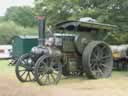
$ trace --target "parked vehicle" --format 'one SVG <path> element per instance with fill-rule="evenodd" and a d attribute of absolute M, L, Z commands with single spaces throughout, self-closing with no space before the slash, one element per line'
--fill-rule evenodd
<path fill-rule="evenodd" d="M 128 45 L 124 44 L 126 45 L 111 45 L 110 47 L 112 50 L 113 57 L 114 63 L 114 69 L 121 70 L 128 70 Z"/>
<path fill-rule="evenodd" d="M 39 85 L 43 85 L 54 84 L 58 83 L 61 78 L 61 75 L 67 76 L 74 75 L 79 76 L 77 75 L 81 75 L 83 76 L 86 72 L 86 76 L 91 79 L 107 78 L 107 77 L 111 76 L 113 61 L 111 49 L 109 48 L 108 44 L 103 41 L 99 41 L 97 34 L 101 32 L 106 32 L 112 30 L 116 27 L 114 25 L 104 24 L 92 22 L 72 21 L 68 21 L 62 22 L 56 25 L 55 29 L 56 33 L 47 38 L 47 42 L 46 40 L 45 33 L 45 19 L 40 17 L 39 22 L 39 40 L 38 38 L 39 43 L 38 46 L 33 47 L 30 53 L 25 54 L 20 57 L 16 65 L 16 75 L 18 79 L 22 82 L 34 81 L 35 80 L 37 81 Z"/>
<path fill-rule="evenodd" d="M 0 59 L 7 59 L 11 58 L 12 46 L 13 45 L 0 45 Z"/>
<path fill-rule="evenodd" d="M 16 64 L 17 61 L 20 56 L 26 53 L 29 53 L 30 52 L 32 47 L 37 45 L 38 43 L 38 39 L 37 38 L 39 37 L 35 36 L 15 36 L 14 38 L 13 36 L 12 45 L 12 53 L 11 51 L 12 58 L 10 59 L 12 59 L 10 63 L 11 64 L 13 65 Z"/>

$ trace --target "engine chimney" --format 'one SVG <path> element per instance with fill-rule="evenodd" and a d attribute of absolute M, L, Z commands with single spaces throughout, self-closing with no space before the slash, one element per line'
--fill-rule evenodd
<path fill-rule="evenodd" d="M 39 22 L 38 33 L 39 31 L 38 35 L 38 38 L 39 46 L 44 46 L 45 44 L 45 17 L 41 16 L 36 17 L 38 18 Z"/>

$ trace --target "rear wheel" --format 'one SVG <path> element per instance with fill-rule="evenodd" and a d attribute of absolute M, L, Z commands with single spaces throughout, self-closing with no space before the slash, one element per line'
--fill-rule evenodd
<path fill-rule="evenodd" d="M 87 77 L 90 78 L 94 79 L 103 78 L 109 77 L 111 75 L 113 63 L 112 54 L 111 50 L 107 44 L 103 42 L 98 41 L 94 41 L 90 43 L 89 43 L 85 49 L 84 49 L 82 58 L 83 68 L 86 73 Z"/>
<path fill-rule="evenodd" d="M 35 78 L 38 84 L 40 85 L 44 85 L 57 84 L 61 78 L 62 70 L 62 66 L 59 61 L 55 59 L 48 56 L 49 55 L 45 55 L 41 57 L 40 57 L 36 63 L 35 68 Z"/>

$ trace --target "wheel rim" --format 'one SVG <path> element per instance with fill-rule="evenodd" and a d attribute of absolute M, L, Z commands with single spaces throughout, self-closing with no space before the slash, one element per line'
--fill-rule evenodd
<path fill-rule="evenodd" d="M 29 55 L 25 55 L 20 58 L 19 59 L 16 65 L 16 75 L 18 79 L 22 82 L 25 82 L 34 81 L 34 75 L 33 68 L 34 62 L 30 57 Z"/>
<path fill-rule="evenodd" d="M 48 56 L 45 56 L 41 57 L 39 61 L 36 65 L 38 65 L 34 68 L 36 69 L 35 73 L 36 77 L 35 75 L 37 81 L 40 85 L 44 85 L 57 84 L 61 77 L 62 70 L 61 65 L 62 64 L 60 64 L 54 59 L 52 59 Z"/>
<path fill-rule="evenodd" d="M 100 44 L 96 46 L 95 47 L 92 52 L 90 58 L 90 63 L 89 61 L 90 65 L 90 68 L 92 71 L 95 76 L 96 74 L 96 77 L 103 77 L 103 76 L 108 69 L 109 71 L 109 67 L 107 67 L 111 65 L 109 65 L 112 60 L 111 55 L 111 53 L 108 47 L 104 44 Z"/>

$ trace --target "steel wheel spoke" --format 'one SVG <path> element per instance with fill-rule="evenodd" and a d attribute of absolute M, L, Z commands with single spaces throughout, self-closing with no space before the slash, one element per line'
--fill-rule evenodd
<path fill-rule="evenodd" d="M 20 66 L 18 67 L 26 68 L 25 64 L 20 64 Z"/>
<path fill-rule="evenodd" d="M 29 76 L 29 71 L 26 76 L 25 80 L 27 80 Z"/>
<path fill-rule="evenodd" d="M 33 71 L 31 71 L 32 75 L 34 76 L 35 75 Z"/>
<path fill-rule="evenodd" d="M 100 67 L 97 68 L 100 73 L 102 73 L 102 69 L 101 71 Z"/>
<path fill-rule="evenodd" d="M 44 78 L 43 77 L 47 74 L 42 74 L 40 78 L 40 80 Z"/>
<path fill-rule="evenodd" d="M 108 68 L 108 66 L 104 64 L 101 64 L 101 66 L 105 67 L 103 68 Z"/>
<path fill-rule="evenodd" d="M 47 74 L 48 78 L 48 82 L 50 85 L 51 81 L 50 83 L 50 78 L 49 74 Z"/>
<path fill-rule="evenodd" d="M 97 50 L 94 50 L 94 52 L 92 54 L 93 57 L 96 58 L 97 58 Z"/>
<path fill-rule="evenodd" d="M 29 74 L 29 79 L 31 82 L 31 76 L 30 72 L 28 72 Z"/>
<path fill-rule="evenodd" d="M 104 68 L 100 65 L 99 67 L 102 72 L 104 72 Z"/>
<path fill-rule="evenodd" d="M 26 64 L 23 59 L 23 61 L 21 60 L 20 60 L 21 64 L 25 65 Z"/>
<path fill-rule="evenodd" d="M 46 78 L 44 82 L 45 83 L 47 84 L 48 82 L 47 83 L 48 79 L 48 75 L 46 73 Z"/>
<path fill-rule="evenodd" d="M 51 76 L 53 80 L 53 81 L 57 81 L 56 80 L 53 74 L 51 74 Z"/>
<path fill-rule="evenodd" d="M 19 75 L 22 77 L 26 72 L 25 71 L 21 74 L 23 75 Z"/>
<path fill-rule="evenodd" d="M 95 70 L 96 64 L 92 64 L 91 67 L 92 70 Z"/>

